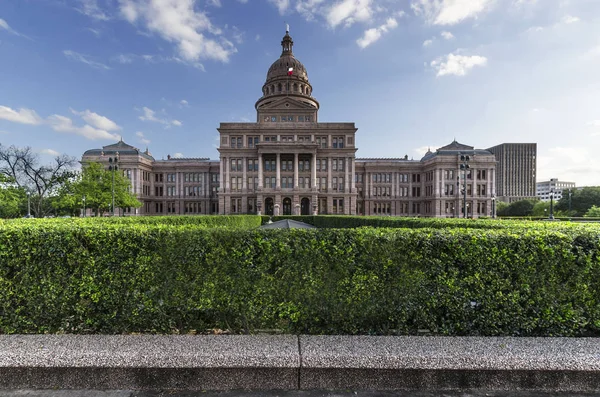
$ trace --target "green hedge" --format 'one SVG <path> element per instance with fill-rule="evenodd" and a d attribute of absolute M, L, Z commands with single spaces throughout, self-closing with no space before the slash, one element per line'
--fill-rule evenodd
<path fill-rule="evenodd" d="M 413 334 L 422 328 L 441 335 L 600 335 L 600 231 L 572 229 L 564 233 L 547 230 L 414 229 L 378 229 L 246 230 L 214 229 L 192 226 L 61 222 L 46 223 L 0 223 L 0 333 L 127 333 L 132 332 L 167 333 L 218 328 L 250 333 L 260 329 L 278 329 L 291 333 L 328 334 Z"/>
<path fill-rule="evenodd" d="M 263 225 L 270 220 L 275 221 L 286 219 L 291 219 L 307 223 L 320 228 L 346 228 L 369 227 L 400 228 L 462 228 L 485 229 L 520 229 L 527 228 L 556 230 L 587 229 L 592 229 L 600 227 L 590 222 L 582 222 L 575 225 L 571 222 L 550 222 L 539 219 L 537 223 L 530 219 L 517 218 L 509 219 L 488 219 L 439 218 L 397 217 L 383 216 L 353 216 L 318 215 L 314 216 L 261 216 Z"/>
<path fill-rule="evenodd" d="M 261 217 L 254 215 L 237 215 L 233 216 L 217 215 L 176 215 L 172 216 L 139 216 L 117 217 L 54 218 L 32 219 L 15 219 L 5 220 L 4 222 L 20 224 L 25 223 L 29 224 L 33 223 L 46 225 L 65 224 L 89 225 L 90 226 L 101 224 L 136 225 L 151 225 L 176 226 L 191 225 L 199 227 L 218 228 L 216 227 L 229 228 L 242 228 L 246 229 L 259 227 L 262 221 Z"/>

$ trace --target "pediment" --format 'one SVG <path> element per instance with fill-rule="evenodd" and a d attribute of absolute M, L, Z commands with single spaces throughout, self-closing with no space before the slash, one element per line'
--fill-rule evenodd
<path fill-rule="evenodd" d="M 271 102 L 265 103 L 258 109 L 263 110 L 315 110 L 314 106 L 301 100 L 299 100 L 289 97 L 284 98 L 275 99 Z"/>

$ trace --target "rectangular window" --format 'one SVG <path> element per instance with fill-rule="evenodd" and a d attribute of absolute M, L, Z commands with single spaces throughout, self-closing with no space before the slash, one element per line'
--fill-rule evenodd
<path fill-rule="evenodd" d="M 337 183 L 338 179 L 337 177 L 333 177 L 332 180 L 332 187 L 333 191 L 337 191 L 338 190 L 338 186 Z"/>

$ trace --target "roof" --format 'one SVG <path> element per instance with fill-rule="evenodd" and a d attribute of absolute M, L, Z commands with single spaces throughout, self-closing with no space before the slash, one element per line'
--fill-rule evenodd
<path fill-rule="evenodd" d="M 114 144 L 103 146 L 102 149 L 91 149 L 84 152 L 84 156 L 87 155 L 114 155 L 118 152 L 119 155 L 138 155 L 153 161 L 154 159 L 150 153 L 147 149 L 143 152 L 136 148 L 126 143 L 121 139 L 120 141 Z"/>
<path fill-rule="evenodd" d="M 426 154 L 421 158 L 421 161 L 425 161 L 433 158 L 437 156 L 455 156 L 460 154 L 477 155 L 494 155 L 487 150 L 481 149 L 473 149 L 475 147 L 459 143 L 455 139 L 449 144 L 444 146 L 436 150 L 436 152 L 432 152 L 429 149 Z"/>
<path fill-rule="evenodd" d="M 306 223 L 293 220 L 289 219 L 282 220 L 266 224 L 261 226 L 262 229 L 290 229 L 294 228 L 307 229 L 312 229 L 317 227 Z"/>

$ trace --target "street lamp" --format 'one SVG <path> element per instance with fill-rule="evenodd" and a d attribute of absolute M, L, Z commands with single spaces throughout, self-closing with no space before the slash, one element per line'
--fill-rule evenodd
<path fill-rule="evenodd" d="M 549 217 L 548 219 L 552 220 L 554 219 L 553 212 L 553 205 L 554 189 L 551 189 L 550 192 L 550 210 Z"/>
<path fill-rule="evenodd" d="M 31 218 L 30 203 L 30 195 L 31 195 L 29 191 L 27 193 L 28 207 L 27 218 Z"/>
<path fill-rule="evenodd" d="M 568 194 L 569 202 L 568 200 L 569 210 L 569 219 L 571 216 L 571 202 L 572 192 L 570 188 L 568 190 Z"/>
<path fill-rule="evenodd" d="M 119 169 L 118 168 L 119 153 L 117 150 L 114 157 L 110 157 L 108 158 L 109 164 L 108 170 L 112 172 L 112 215 L 114 218 L 115 214 L 115 198 L 114 183 L 114 179 L 115 171 Z"/>
<path fill-rule="evenodd" d="M 86 199 L 85 194 L 82 198 L 83 208 L 83 217 L 87 216 L 86 215 L 86 208 L 85 203 Z"/>
<path fill-rule="evenodd" d="M 461 163 L 460 165 L 460 169 L 463 170 L 463 208 L 464 218 L 467 218 L 467 170 L 470 168 L 468 163 L 470 160 L 470 156 L 466 155 L 460 155 L 460 159 Z"/>
<path fill-rule="evenodd" d="M 492 218 L 495 219 L 496 217 L 496 208 L 495 206 L 496 202 L 496 198 L 494 194 L 493 193 L 491 197 L 492 203 Z"/>

